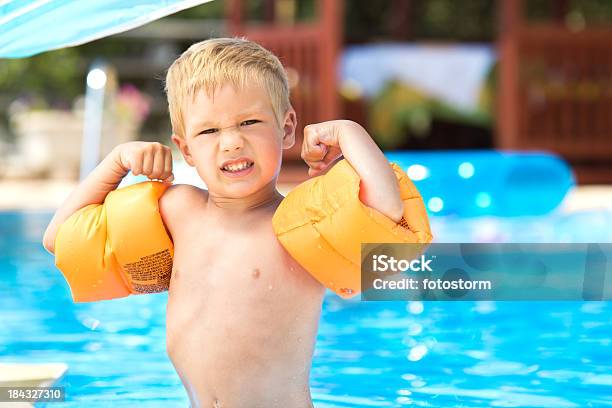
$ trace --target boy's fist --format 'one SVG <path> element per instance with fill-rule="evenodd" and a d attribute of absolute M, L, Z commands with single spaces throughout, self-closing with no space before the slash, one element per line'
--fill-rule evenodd
<path fill-rule="evenodd" d="M 174 179 L 172 171 L 172 156 L 170 148 L 157 142 L 146 142 L 136 141 L 122 144 L 116 147 L 118 161 L 120 165 L 126 172 L 131 170 L 134 175 L 144 175 L 151 179 L 160 180 L 164 182 L 171 183 Z"/>
<path fill-rule="evenodd" d="M 304 139 L 302 149 L 301 157 L 309 166 L 308 176 L 316 176 L 323 172 L 337 159 L 342 155 L 340 144 L 341 127 L 344 126 L 343 121 L 330 121 L 309 125 L 304 128 Z"/>

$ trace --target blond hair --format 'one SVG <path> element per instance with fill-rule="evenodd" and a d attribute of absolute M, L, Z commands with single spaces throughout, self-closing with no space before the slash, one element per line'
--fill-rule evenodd
<path fill-rule="evenodd" d="M 203 41 L 193 44 L 178 58 L 171 65 L 166 76 L 165 86 L 173 132 L 181 137 L 185 137 L 183 109 L 189 98 L 193 99 L 199 90 L 204 90 L 210 95 L 214 95 L 215 91 L 229 82 L 239 89 L 252 81 L 258 83 L 267 90 L 274 113 L 279 126 L 282 124 L 284 115 L 290 106 L 288 81 L 286 73 L 278 58 L 260 45 L 242 38 L 217 38 Z"/>

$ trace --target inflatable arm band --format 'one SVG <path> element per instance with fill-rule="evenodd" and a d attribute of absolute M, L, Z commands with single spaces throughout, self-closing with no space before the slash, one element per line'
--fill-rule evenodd
<path fill-rule="evenodd" d="M 62 224 L 58 232 L 55 243 L 56 266 L 61 270 L 70 287 L 74 302 L 87 302 L 124 297 L 132 294 L 160 292 L 168 289 L 172 268 L 173 245 L 163 223 L 159 210 L 158 201 L 168 186 L 158 182 L 145 182 L 116 190 L 108 194 L 104 204 L 92 204 L 77 211 Z"/>
<path fill-rule="evenodd" d="M 391 164 L 399 184 L 401 198 L 404 204 L 404 222 L 398 224 L 374 209 L 368 207 L 359 200 L 360 178 L 353 168 L 345 159 L 338 163 L 326 174 L 306 181 L 290 192 L 280 205 L 273 218 L 274 230 L 280 242 L 299 264 L 321 283 L 342 297 L 348 298 L 361 292 L 360 266 L 361 262 L 361 243 L 429 243 L 432 238 L 426 210 L 419 192 L 405 173 L 396 164 Z"/>

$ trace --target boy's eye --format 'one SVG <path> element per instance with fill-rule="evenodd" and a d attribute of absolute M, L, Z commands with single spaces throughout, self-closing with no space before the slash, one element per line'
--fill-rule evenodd
<path fill-rule="evenodd" d="M 252 119 L 250 120 L 246 120 L 240 123 L 241 126 L 247 126 L 255 124 L 261 122 L 260 120 Z"/>
<path fill-rule="evenodd" d="M 215 128 L 210 128 L 212 129 L 207 129 L 200 132 L 199 134 L 212 134 L 217 132 L 219 130 Z"/>

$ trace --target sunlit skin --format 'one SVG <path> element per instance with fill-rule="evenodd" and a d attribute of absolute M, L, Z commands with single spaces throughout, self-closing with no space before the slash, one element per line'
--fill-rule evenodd
<path fill-rule="evenodd" d="M 271 219 L 283 196 L 275 189 L 283 150 L 293 146 L 296 126 L 295 112 L 291 108 L 277 121 L 265 88 L 254 84 L 237 89 L 230 85 L 222 86 L 212 95 L 200 90 L 183 109 L 185 134 L 171 136 L 186 162 L 195 168 L 207 186 L 207 191 L 188 185 L 172 185 L 160 199 L 160 213 L 176 247 L 167 308 L 167 350 L 194 407 L 273 407 L 294 408 L 311 407 L 309 376 L 324 291 L 324 287 L 313 278 L 283 249 L 273 232 Z M 322 174 L 343 154 L 361 178 L 360 200 L 397 222 L 402 216 L 403 208 L 394 174 L 381 152 L 363 128 L 351 121 L 332 121 L 306 126 L 301 155 L 310 168 L 309 175 Z M 101 203 L 129 171 L 168 183 L 173 181 L 171 151 L 159 143 L 131 142 L 117 146 L 62 204 L 45 232 L 44 245 L 52 253 L 58 227 L 73 213 L 86 205 Z"/>

